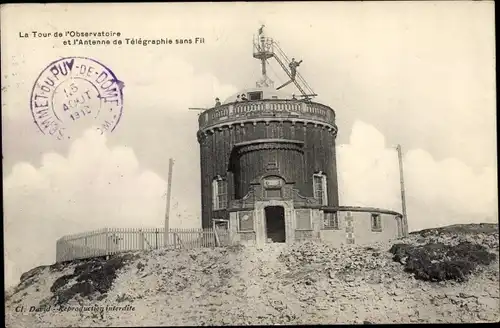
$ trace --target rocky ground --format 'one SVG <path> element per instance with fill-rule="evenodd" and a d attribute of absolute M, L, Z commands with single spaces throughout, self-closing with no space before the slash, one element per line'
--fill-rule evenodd
<path fill-rule="evenodd" d="M 92 326 L 227 325 L 282 324 L 388 323 L 483 322 L 500 321 L 498 243 L 498 225 L 467 225 L 422 231 L 402 240 L 365 246 L 345 246 L 338 248 L 319 243 L 308 242 L 291 245 L 269 244 L 262 248 L 250 247 L 236 247 L 182 251 L 157 251 L 121 255 L 107 261 L 103 259 L 37 268 L 23 275 L 21 284 L 6 293 L 6 327 L 62 326 L 67 327 Z M 406 244 L 404 252 L 394 250 L 393 244 Z M 420 273 L 437 271 L 446 273 L 426 276 Z M 464 247 L 472 249 L 465 258 L 461 253 Z M 431 252 L 422 253 L 423 245 L 430 245 Z M 483 263 L 472 268 L 466 263 L 477 261 Z M 484 246 L 484 250 L 475 251 L 474 245 Z M 461 256 L 455 261 L 453 256 Z"/>

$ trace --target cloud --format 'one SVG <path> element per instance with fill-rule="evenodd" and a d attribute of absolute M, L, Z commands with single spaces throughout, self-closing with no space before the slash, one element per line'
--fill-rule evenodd
<path fill-rule="evenodd" d="M 396 150 L 386 148 L 385 143 L 384 136 L 373 127 L 361 122 L 356 122 L 351 133 L 349 144 L 339 145 L 337 151 L 337 156 L 339 184 L 339 191 L 340 203 L 344 205 L 363 206 L 372 206 L 400 210 L 398 166 L 398 160 Z"/>
<path fill-rule="evenodd" d="M 464 223 L 497 222 L 497 174 L 493 167 L 486 167 L 476 172 L 459 160 L 451 158 L 436 162 L 425 150 L 418 149 L 409 151 L 405 157 L 405 176 L 408 193 L 408 213 L 410 220 L 413 216 L 416 221 L 411 223 L 409 227 L 421 228 L 446 225 L 454 223 Z"/>
<path fill-rule="evenodd" d="M 409 230 L 414 230 L 452 224 L 463 223 L 497 222 L 497 176 L 493 167 L 486 167 L 477 172 L 459 160 L 453 158 L 437 161 L 427 151 L 420 149 L 405 150 L 403 145 L 404 156 L 403 162 Z M 337 153 L 340 201 L 342 205 L 370 206 L 386 208 L 402 212 L 401 203 L 398 159 L 396 149 L 385 144 L 385 138 L 375 127 L 358 121 L 354 124 L 349 144 L 339 145 Z"/>
<path fill-rule="evenodd" d="M 56 240 L 64 235 L 106 227 L 161 227 L 164 222 L 166 182 L 155 173 L 141 168 L 132 149 L 125 146 L 111 148 L 106 145 L 106 136 L 89 129 L 81 138 L 74 141 L 66 157 L 54 153 L 44 154 L 40 168 L 36 168 L 27 163 L 20 163 L 14 166 L 12 172 L 4 181 L 4 208 L 6 269 L 11 279 L 38 265 L 54 262 Z M 185 212 L 185 208 L 174 197 L 173 201 L 171 228 L 180 227 L 181 222 L 178 217 Z"/>
<path fill-rule="evenodd" d="M 64 235 L 106 227 L 160 227 L 164 225 L 167 166 L 169 157 L 175 158 L 171 207 L 171 227 L 195 228 L 199 226 L 200 198 L 191 196 L 199 193 L 199 160 L 197 151 L 196 130 L 196 112 L 188 111 L 188 107 L 203 107 L 213 104 L 215 95 L 223 99 L 238 91 L 234 86 L 223 84 L 209 72 L 199 72 L 190 64 L 173 54 L 168 56 L 147 50 L 131 53 L 125 62 L 116 59 L 120 50 L 114 49 L 107 54 L 92 49 L 90 56 L 112 65 L 113 69 L 125 83 L 124 115 L 117 129 L 106 137 L 89 130 L 75 139 L 69 140 L 65 146 L 38 135 L 36 129 L 29 129 L 32 125 L 28 109 L 20 111 L 26 104 L 19 100 L 19 94 L 29 94 L 29 83 L 19 83 L 16 91 L 2 92 L 10 98 L 1 111 L 4 118 L 9 119 L 9 139 L 21 141 L 21 150 L 13 144 L 5 151 L 11 165 L 3 166 L 11 172 L 4 176 L 4 190 L 6 242 L 6 271 L 12 284 L 24 272 L 38 265 L 52 263 L 55 257 L 55 241 Z M 37 71 L 44 65 L 41 61 L 36 61 L 26 71 Z M 140 70 L 128 70 L 130 61 L 142 62 Z M 39 167 L 33 165 L 38 159 L 31 156 L 26 159 L 26 153 L 41 155 Z M 28 123 L 27 128 L 15 128 L 21 119 Z M 147 165 L 149 172 L 139 165 L 139 160 Z M 24 106 L 12 106 L 20 101 Z M 56 51 L 52 50 L 56 59 Z"/>

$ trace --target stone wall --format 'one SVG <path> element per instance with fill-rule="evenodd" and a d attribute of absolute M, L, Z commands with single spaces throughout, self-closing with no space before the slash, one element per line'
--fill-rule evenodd
<path fill-rule="evenodd" d="M 403 229 L 399 215 L 383 213 L 383 211 L 371 211 L 367 209 L 366 211 L 338 211 L 338 227 L 325 229 L 324 225 L 320 233 L 320 240 L 339 246 L 343 244 L 365 244 L 399 238 L 403 236 Z M 380 229 L 372 227 L 372 214 L 378 215 L 380 222 Z"/>
<path fill-rule="evenodd" d="M 361 212 L 351 212 L 353 217 L 353 230 L 354 239 L 356 244 L 366 244 L 381 241 L 386 241 L 390 239 L 394 239 L 400 237 L 398 229 L 398 220 L 394 215 L 384 214 L 380 214 L 381 224 L 381 229 L 372 230 L 371 213 Z"/>
<path fill-rule="evenodd" d="M 320 240 L 336 246 L 344 244 L 366 244 L 398 238 L 402 237 L 404 232 L 400 215 L 394 212 L 378 209 L 367 208 L 363 209 L 358 208 L 353 211 L 337 211 L 338 224 L 326 228 L 324 220 L 326 213 L 322 210 L 309 208 L 293 209 L 293 204 L 289 201 L 267 201 L 265 202 L 256 202 L 256 208 L 251 211 L 232 212 L 230 220 L 231 243 L 258 244 L 265 244 L 267 240 L 266 235 L 264 207 L 269 206 L 283 206 L 285 211 L 286 239 L 287 243 L 299 242 L 306 240 Z M 377 215 L 377 219 L 373 219 L 371 215 Z M 378 223 L 374 226 L 374 220 Z"/>

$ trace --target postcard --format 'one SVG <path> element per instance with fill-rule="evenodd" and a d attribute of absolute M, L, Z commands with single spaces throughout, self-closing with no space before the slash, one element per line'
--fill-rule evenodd
<path fill-rule="evenodd" d="M 349 2 L 126 3 L 6 4 L 1 6 L 1 60 L 4 258 L 6 327 L 128 326 L 429 323 L 495 322 L 499 320 L 498 219 L 494 3 L 490 1 L 449 1 Z"/>

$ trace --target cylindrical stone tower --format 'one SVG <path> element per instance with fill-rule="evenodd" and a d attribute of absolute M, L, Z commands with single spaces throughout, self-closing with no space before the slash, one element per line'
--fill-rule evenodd
<path fill-rule="evenodd" d="M 246 196 L 253 180 L 264 174 L 270 169 L 294 183 L 293 187 L 302 196 L 318 199 L 319 206 L 338 207 L 338 188 L 336 166 L 335 141 L 337 130 L 334 110 L 325 105 L 307 100 L 296 100 L 292 95 L 288 95 L 268 87 L 261 87 L 244 90 L 229 98 L 223 103 L 202 113 L 199 117 L 198 139 L 200 146 L 201 164 L 202 216 L 202 227 L 210 227 L 213 219 L 229 219 L 228 212 L 232 210 L 232 201 L 241 199 Z M 244 94 L 248 100 L 237 101 Z"/>
<path fill-rule="evenodd" d="M 407 232 L 405 221 L 400 213 L 379 208 L 367 207 L 339 206 L 335 141 L 337 134 L 334 109 L 312 100 L 316 95 L 297 70 L 303 60 L 289 59 L 277 43 L 264 36 L 262 26 L 254 40 L 254 57 L 262 63 L 262 77 L 255 88 L 245 89 L 230 97 L 222 103 L 217 101 L 215 107 L 203 111 L 199 117 L 199 130 L 197 134 L 201 156 L 202 226 L 206 229 L 217 223 L 227 224 L 230 243 L 247 243 L 261 245 L 270 242 L 281 242 L 292 243 L 299 240 L 314 239 L 339 245 L 343 243 L 363 243 L 404 236 Z M 267 75 L 266 64 L 273 58 L 290 79 L 276 89 Z M 288 85 L 297 87 L 298 97 L 279 91 Z"/>

